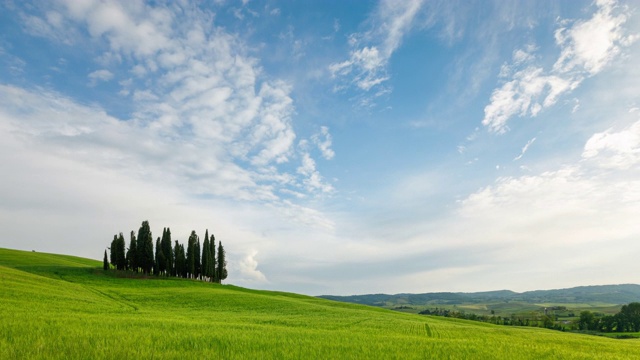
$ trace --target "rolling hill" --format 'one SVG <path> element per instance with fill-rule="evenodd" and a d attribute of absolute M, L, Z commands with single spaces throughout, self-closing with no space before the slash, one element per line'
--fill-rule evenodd
<path fill-rule="evenodd" d="M 112 271 L 102 271 L 100 262 L 69 256 L 0 249 L 0 359 L 119 359 L 138 358 L 171 359 L 197 358 L 220 359 L 449 359 L 627 359 L 640 353 L 640 340 L 623 341 L 533 328 L 504 327 L 461 320 L 406 314 L 379 308 L 346 303 L 288 293 L 252 290 L 228 285 L 221 285 L 189 280 L 136 277 Z"/>
<path fill-rule="evenodd" d="M 322 295 L 321 298 L 339 301 L 376 306 L 427 305 L 449 305 L 504 302 L 519 302 L 531 304 L 547 303 L 576 304 L 590 303 L 620 305 L 640 301 L 640 285 L 632 284 L 617 285 L 584 286 L 565 289 L 531 291 L 520 293 L 506 290 L 470 293 L 460 293 L 444 292 L 413 294 L 397 294 L 393 295 L 383 294 L 375 294 L 343 296 Z"/>

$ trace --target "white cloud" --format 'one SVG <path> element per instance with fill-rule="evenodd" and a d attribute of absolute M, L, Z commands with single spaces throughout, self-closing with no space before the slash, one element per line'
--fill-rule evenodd
<path fill-rule="evenodd" d="M 131 70 L 131 71 L 134 75 L 138 77 L 142 77 L 147 74 L 147 70 L 143 65 L 139 64 L 137 65 L 135 65 Z"/>
<path fill-rule="evenodd" d="M 572 114 L 577 112 L 580 108 L 580 103 L 579 99 L 574 99 L 575 104 L 574 105 L 571 112 Z"/>
<path fill-rule="evenodd" d="M 326 232 L 335 230 L 335 225 L 334 221 L 318 210 L 308 207 L 301 206 L 289 201 L 283 201 L 283 207 L 278 211 L 282 211 L 288 218 L 293 219 L 315 231 L 320 230 L 319 233 L 312 235 L 308 233 L 308 228 L 306 232 L 301 229 L 302 233 L 306 233 L 310 238 L 314 237 L 318 241 L 322 242 L 321 239 L 326 238 L 329 234 Z M 307 248 L 297 254 L 308 256 Z M 305 242 L 306 246 L 311 246 L 311 242 Z M 320 243 L 314 243 L 314 246 L 318 246 Z M 290 247 L 293 244 L 289 243 Z M 299 236 L 299 232 L 296 236 Z M 323 255 L 322 258 L 326 258 Z"/>
<path fill-rule="evenodd" d="M 366 92 L 382 86 L 389 78 L 386 72 L 386 68 L 393 53 L 400 45 L 405 34 L 410 31 L 415 17 L 423 4 L 423 0 L 413 0 L 401 2 L 385 0 L 380 2 L 376 10 L 369 20 L 372 25 L 370 30 L 363 33 L 353 34 L 350 38 L 351 51 L 348 60 L 331 64 L 329 70 L 332 76 L 340 81 L 341 85 L 336 86 L 336 90 L 341 90 L 353 85 Z M 347 82 L 342 83 L 343 79 Z"/>
<path fill-rule="evenodd" d="M 63 1 L 53 10 L 43 10 L 42 16 L 55 24 L 65 23 L 65 27 L 56 30 L 60 35 L 88 33 L 92 40 L 109 49 L 97 58 L 119 58 L 118 62 L 102 61 L 130 69 L 136 80 L 117 79 L 122 86 L 120 96 L 132 95 L 134 110 L 131 119 L 104 118 L 104 111 L 98 108 L 85 108 L 60 94 L 44 91 L 40 95 L 16 88 L 4 87 L 1 91 L 14 95 L 6 98 L 16 100 L 6 118 L 14 118 L 24 111 L 31 114 L 32 121 L 14 124 L 16 131 L 31 134 L 32 141 L 46 143 L 60 154 L 74 154 L 77 147 L 83 147 L 84 161 L 107 153 L 114 159 L 129 159 L 127 165 L 142 164 L 134 173 L 140 176 L 160 176 L 161 180 L 176 184 L 189 184 L 186 188 L 191 195 L 219 196 L 250 201 L 269 201 L 286 207 L 277 194 L 281 191 L 292 191 L 292 184 L 300 184 L 296 191 L 330 191 L 316 168 L 310 172 L 289 174 L 279 167 L 301 156 L 295 149 L 296 136 L 292 124 L 294 111 L 290 85 L 280 80 L 262 80 L 260 63 L 247 55 L 242 40 L 211 24 L 212 14 L 194 7 L 162 6 L 153 7 L 141 2 L 118 3 L 90 1 Z M 110 68 L 89 73 L 90 85 L 117 78 Z M 331 156 L 331 136 L 323 129 L 322 136 L 317 137 L 317 144 L 324 157 Z M 40 122 L 59 103 L 67 104 L 66 108 L 57 110 L 62 116 Z M 172 167 L 172 172 L 161 176 L 164 167 Z M 134 135 L 142 132 L 146 134 L 138 140 Z"/>
<path fill-rule="evenodd" d="M 326 193 L 331 193 L 335 190 L 330 184 L 326 183 L 316 168 L 316 163 L 311 157 L 309 151 L 309 144 L 307 140 L 301 140 L 298 147 L 301 159 L 301 166 L 297 167 L 297 172 L 305 177 L 302 181 L 304 188 L 311 193 L 318 192 L 328 194 Z"/>
<path fill-rule="evenodd" d="M 530 66 L 514 74 L 512 80 L 504 84 L 500 88 L 493 91 L 489 104 L 484 108 L 485 116 L 482 123 L 492 131 L 502 133 L 507 131 L 507 122 L 514 116 L 530 116 L 534 117 L 544 108 L 553 105 L 561 94 L 575 88 L 577 84 L 558 76 L 552 75 L 545 75 L 542 68 Z"/>
<path fill-rule="evenodd" d="M 51 39 L 67 45 L 72 45 L 78 36 L 77 33 L 68 29 L 65 20 L 61 14 L 55 11 L 47 11 L 42 17 L 21 13 L 20 16 L 22 19 L 22 25 L 25 31 L 26 32 L 32 35 Z"/>
<path fill-rule="evenodd" d="M 310 176 L 315 170 L 316 166 L 315 162 L 307 152 L 303 152 L 302 157 L 302 162 L 301 160 L 302 165 L 296 170 L 301 174 L 306 176 Z"/>
<path fill-rule="evenodd" d="M 113 50 L 141 57 L 152 55 L 169 45 L 169 40 L 166 36 L 170 31 L 173 20 L 173 14 L 167 9 L 160 7 L 152 8 L 138 2 L 132 2 L 124 3 L 89 1 L 82 5 L 78 5 L 78 1 L 67 0 L 63 2 L 69 14 L 76 20 L 85 21 L 89 32 L 95 38 L 105 37 L 108 41 L 110 46 Z"/>
<path fill-rule="evenodd" d="M 638 248 L 633 244 L 640 234 L 635 218 L 640 208 L 640 166 L 640 120 L 620 131 L 616 132 L 610 130 L 595 134 L 585 143 L 581 161 L 565 165 L 534 175 L 498 178 L 494 184 L 479 190 L 462 200 L 456 216 L 451 217 L 453 233 L 444 233 L 442 237 L 448 239 L 447 246 L 470 245 L 492 248 L 499 257 L 496 266 L 515 266 L 510 259 L 521 262 L 516 267 L 529 276 L 548 276 L 552 273 L 567 273 L 567 286 L 580 280 L 575 268 L 590 272 L 604 271 L 611 278 L 627 281 L 619 272 L 603 269 L 617 264 L 619 253 L 612 248 Z M 546 259 L 538 261 L 530 261 L 527 254 L 538 254 Z M 476 234 L 470 237 L 463 234 Z"/>
<path fill-rule="evenodd" d="M 325 126 L 322 126 L 319 133 L 312 135 L 311 139 L 321 152 L 322 156 L 327 160 L 331 160 L 335 156 L 335 152 L 331 149 L 332 143 L 332 138 L 329 132 L 329 128 Z"/>
<path fill-rule="evenodd" d="M 258 262 L 256 259 L 258 252 L 257 250 L 250 250 L 244 257 L 237 262 L 237 267 L 240 274 L 237 277 L 244 280 L 244 282 L 250 283 L 261 282 L 267 282 L 267 278 L 258 268 Z"/>
<path fill-rule="evenodd" d="M 631 225 L 630 218 L 638 206 L 640 183 L 631 173 L 611 174 L 599 173 L 593 176 L 587 168 L 579 166 L 565 166 L 558 170 L 545 172 L 539 175 L 501 178 L 496 181 L 495 185 L 487 187 L 471 195 L 461 203 L 460 214 L 465 220 L 475 219 L 478 225 L 489 231 L 481 237 L 487 241 L 511 241 L 509 237 L 527 238 L 531 241 L 535 240 L 544 246 L 551 246 L 554 241 L 561 238 L 564 244 L 587 243 L 591 241 L 611 241 L 617 238 L 624 238 L 638 231 Z"/>
<path fill-rule="evenodd" d="M 140 103 L 144 102 L 155 101 L 159 99 L 152 91 L 148 90 L 135 90 L 134 93 L 133 97 L 135 101 Z"/>
<path fill-rule="evenodd" d="M 535 58 L 534 57 L 531 53 L 535 48 L 533 49 L 526 49 L 529 51 L 521 50 L 523 49 L 518 49 L 514 51 L 513 58 L 514 64 L 520 64 L 531 61 Z"/>
<path fill-rule="evenodd" d="M 535 142 L 536 138 L 534 137 L 526 143 L 521 152 L 515 159 L 514 157 L 514 161 L 520 160 L 524 155 L 532 144 Z"/>
<path fill-rule="evenodd" d="M 61 28 L 64 24 L 64 20 L 63 16 L 59 13 L 55 11 L 48 11 L 46 14 L 46 18 L 48 23 L 50 24 L 55 28 Z"/>
<path fill-rule="evenodd" d="M 352 81 L 360 89 L 367 91 L 389 79 L 385 74 L 384 69 L 389 58 L 382 58 L 377 47 L 365 47 L 351 52 L 351 59 L 340 63 L 335 63 L 330 65 L 329 69 L 333 77 L 351 75 L 355 72 Z"/>
<path fill-rule="evenodd" d="M 623 255 L 619 249 L 636 249 L 636 240 L 639 235 L 635 215 L 640 211 L 640 184 L 637 173 L 595 174 L 587 168 L 580 166 L 564 166 L 559 169 L 530 176 L 499 178 L 496 183 L 473 194 L 461 202 L 459 213 L 450 224 L 449 232 L 442 235 L 441 242 L 453 247 L 475 247 L 488 250 L 494 268 L 511 268 L 510 273 L 529 278 L 527 285 L 492 274 L 496 271 L 486 271 L 483 276 L 484 288 L 499 283 L 501 287 L 524 290 L 541 287 L 553 280 L 553 287 L 565 287 L 602 282 L 627 282 L 633 280 L 615 268 Z M 592 276 L 585 278 L 586 273 L 599 274 L 597 279 Z M 562 279 L 554 279 L 558 274 L 563 274 Z"/>
<path fill-rule="evenodd" d="M 507 122 L 515 116 L 523 117 L 527 116 L 534 117 L 542 110 L 555 104 L 560 96 L 577 88 L 584 79 L 598 73 L 617 56 L 621 53 L 622 49 L 633 41 L 634 37 L 626 34 L 623 26 L 628 18 L 624 14 L 614 15 L 616 11 L 622 11 L 615 1 L 599 1 L 597 10 L 589 20 L 576 22 L 560 21 L 563 27 L 555 32 L 556 43 L 562 50 L 551 71 L 546 71 L 541 67 L 531 64 L 535 59 L 531 52 L 537 49 L 530 45 L 525 49 L 514 51 L 512 63 L 503 65 L 499 77 L 508 79 L 503 85 L 493 91 L 489 103 L 484 110 L 483 124 L 493 132 L 503 133 L 508 130 Z"/>
<path fill-rule="evenodd" d="M 600 0 L 595 3 L 599 8 L 592 18 L 586 21 L 577 21 L 569 27 L 563 27 L 557 30 L 555 36 L 557 44 L 562 47 L 560 56 L 554 65 L 554 71 L 564 73 L 575 70 L 593 75 L 599 72 L 621 52 L 623 46 L 627 46 L 633 41 L 634 37 L 629 35 L 625 35 L 623 26 L 627 20 L 626 7 L 620 7 L 615 0 Z"/>
<path fill-rule="evenodd" d="M 626 129 L 618 132 L 614 132 L 610 129 L 604 132 L 594 134 L 587 142 L 582 153 L 583 158 L 594 162 L 599 166 L 603 168 L 624 170 L 640 164 L 640 121 L 637 121 Z"/>
<path fill-rule="evenodd" d="M 378 15 L 381 20 L 381 27 L 376 30 L 380 33 L 385 35 L 381 48 L 383 52 L 383 56 L 388 59 L 396 49 L 400 46 L 402 39 L 412 26 L 414 18 L 423 4 L 423 0 L 409 0 L 400 4 L 396 1 L 390 0 L 381 1 L 378 11 Z"/>
<path fill-rule="evenodd" d="M 101 69 L 90 73 L 88 76 L 89 80 L 89 84 L 90 86 L 94 86 L 100 81 L 107 82 L 111 80 L 114 76 L 114 74 L 110 71 L 105 69 Z"/>
<path fill-rule="evenodd" d="M 556 165 L 547 158 L 532 166 L 521 168 L 527 174 L 520 176 L 504 176 L 466 196 L 454 207 L 438 205 L 437 215 L 413 206 L 410 215 L 419 220 L 400 221 L 384 218 L 382 228 L 395 228 L 394 246 L 424 259 L 422 267 L 404 271 L 394 276 L 394 283 L 413 284 L 417 278 L 426 291 L 454 289 L 465 291 L 505 288 L 519 291 L 543 288 L 636 281 L 627 273 L 633 265 L 618 267 L 621 259 L 633 262 L 640 230 L 637 225 L 637 214 L 640 209 L 640 171 L 638 153 L 640 149 L 640 124 L 637 120 L 627 126 L 594 134 L 584 145 L 583 155 Z M 419 201 L 421 205 L 437 202 L 437 195 L 451 180 L 438 178 L 439 174 L 432 177 L 422 176 L 409 183 L 404 180 L 395 187 L 408 192 L 406 199 L 430 199 Z M 459 287 L 448 287 L 444 281 L 429 277 L 433 272 L 458 281 Z M 474 279 L 458 279 L 453 269 L 474 271 Z M 408 255 L 399 255 L 394 264 L 410 264 L 414 259 Z M 531 139 L 523 148 L 523 153 L 529 151 L 535 140 Z M 518 277 L 504 277 L 505 269 Z M 501 174 L 510 170 L 500 166 Z M 439 262 L 439 257 L 445 257 L 447 261 Z M 387 201 L 390 206 L 399 201 Z M 472 254 L 478 254 L 479 259 L 474 259 Z M 395 291 L 403 291 L 401 286 Z"/>

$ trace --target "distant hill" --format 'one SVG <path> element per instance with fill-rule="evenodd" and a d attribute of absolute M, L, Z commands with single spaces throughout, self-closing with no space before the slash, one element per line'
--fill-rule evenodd
<path fill-rule="evenodd" d="M 583 286 L 565 289 L 531 291 L 519 293 L 508 290 L 469 293 L 451 292 L 442 292 L 415 294 L 397 294 L 393 295 L 383 294 L 376 294 L 343 296 L 323 295 L 322 298 L 345 302 L 376 306 L 431 305 L 444 304 L 448 305 L 499 302 L 552 303 L 561 303 L 565 304 L 578 303 L 591 303 L 624 304 L 640 301 L 640 285 L 634 284 Z"/>

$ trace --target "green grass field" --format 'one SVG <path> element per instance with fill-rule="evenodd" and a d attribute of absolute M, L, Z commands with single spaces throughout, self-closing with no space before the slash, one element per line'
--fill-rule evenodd
<path fill-rule="evenodd" d="M 407 314 L 383 309 L 330 301 L 296 294 L 250 290 L 228 285 L 220 285 L 188 280 L 120 277 L 113 271 L 101 271 L 101 262 L 67 256 L 0 249 L 0 359 L 182 359 L 186 358 L 225 359 L 549 359 L 630 359 L 640 357 L 640 340 L 620 340 L 532 328 L 506 327 L 461 320 Z"/>

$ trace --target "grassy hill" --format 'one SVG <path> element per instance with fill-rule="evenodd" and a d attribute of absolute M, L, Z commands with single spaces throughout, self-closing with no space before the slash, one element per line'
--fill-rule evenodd
<path fill-rule="evenodd" d="M 627 359 L 640 354 L 640 340 L 625 341 L 531 328 L 503 327 L 461 320 L 422 316 L 286 293 L 249 290 L 233 286 L 212 284 L 189 280 L 121 277 L 115 272 L 102 272 L 100 262 L 67 256 L 0 249 L 0 359 L 128 359 L 133 358 L 182 359 L 186 358 L 235 359 L 473 359 L 591 359 Z"/>

